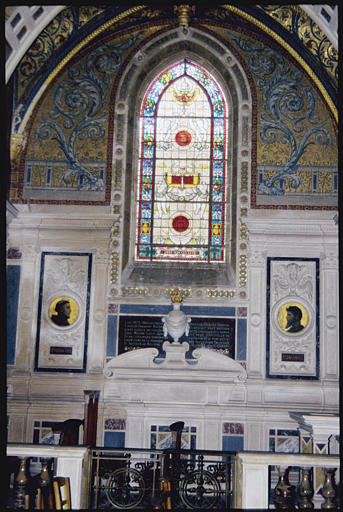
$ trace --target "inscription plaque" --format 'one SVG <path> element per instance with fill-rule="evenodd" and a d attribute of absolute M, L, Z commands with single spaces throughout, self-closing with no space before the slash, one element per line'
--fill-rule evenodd
<path fill-rule="evenodd" d="M 65 347 L 55 346 L 51 346 L 50 349 L 50 354 L 58 354 L 63 355 L 72 354 L 72 347 Z"/>
<path fill-rule="evenodd" d="M 186 354 L 187 358 L 191 357 L 191 352 L 196 348 L 207 348 L 215 350 L 228 356 L 234 359 L 235 335 L 235 319 L 192 317 L 190 325 L 189 337 L 184 335 L 180 338 L 180 342 L 186 341 L 190 344 L 190 349 Z M 172 337 L 164 338 L 162 321 L 160 317 L 119 316 L 119 331 L 118 354 L 133 350 L 150 347 L 154 347 L 158 348 L 162 357 L 163 357 L 162 345 L 164 341 L 173 341 Z"/>
<path fill-rule="evenodd" d="M 304 362 L 304 354 L 282 353 L 282 357 L 281 360 L 284 361 L 300 362 Z"/>

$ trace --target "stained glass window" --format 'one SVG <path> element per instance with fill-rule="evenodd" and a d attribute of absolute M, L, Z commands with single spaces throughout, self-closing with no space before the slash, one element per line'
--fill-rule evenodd
<path fill-rule="evenodd" d="M 227 106 L 221 89 L 209 72 L 191 61 L 183 60 L 165 70 L 150 85 L 143 100 L 140 117 L 140 143 L 137 200 L 136 261 L 225 262 L 225 223 L 227 202 L 226 193 L 226 154 Z"/>

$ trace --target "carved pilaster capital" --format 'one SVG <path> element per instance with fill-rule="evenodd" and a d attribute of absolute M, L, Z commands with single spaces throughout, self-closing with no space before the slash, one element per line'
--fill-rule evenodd
<path fill-rule="evenodd" d="M 24 262 L 26 261 L 35 262 L 40 254 L 41 252 L 41 248 L 35 245 L 30 245 L 26 244 L 20 247 L 20 251 L 22 255 L 22 261 Z"/>
<path fill-rule="evenodd" d="M 111 249 L 110 249 L 106 247 L 102 247 L 100 248 L 96 248 L 93 253 L 94 255 L 94 260 L 95 264 L 107 264 L 111 261 L 110 260 Z"/>
<path fill-rule="evenodd" d="M 325 253 L 321 253 L 320 257 L 321 259 L 321 265 L 323 269 L 338 269 L 338 256 L 336 252 L 334 251 L 329 251 Z"/>
<path fill-rule="evenodd" d="M 252 249 L 248 251 L 248 256 L 249 266 L 264 266 L 267 256 L 267 252 L 266 250 Z"/>

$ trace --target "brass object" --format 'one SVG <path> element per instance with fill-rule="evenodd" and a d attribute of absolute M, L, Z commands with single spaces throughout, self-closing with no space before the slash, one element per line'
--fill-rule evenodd
<path fill-rule="evenodd" d="M 28 480 L 26 472 L 27 457 L 21 457 L 19 470 L 17 475 L 15 479 L 15 483 L 14 488 L 15 488 L 14 495 L 14 505 L 15 509 L 23 509 L 25 504 L 26 485 Z"/>
<path fill-rule="evenodd" d="M 300 501 L 298 506 L 300 510 L 313 510 L 314 506 L 311 499 L 314 493 L 313 487 L 311 479 L 311 469 L 302 468 L 301 473 L 301 482 L 298 491 L 299 496 L 301 500 Z"/>
<path fill-rule="evenodd" d="M 321 509 L 328 510 L 333 509 L 337 510 L 336 494 L 335 485 L 335 476 L 336 468 L 325 468 L 324 484 L 322 490 L 322 495 L 326 501 L 321 505 Z"/>
<path fill-rule="evenodd" d="M 189 24 L 191 19 L 191 16 L 195 14 L 195 5 L 183 4 L 179 5 L 175 5 L 174 8 L 174 13 L 178 15 L 180 28 L 181 27 L 187 30 Z"/>
<path fill-rule="evenodd" d="M 172 303 L 181 303 L 183 299 L 181 290 L 177 288 L 176 289 L 172 289 L 170 292 L 170 296 L 172 301 Z"/>
<path fill-rule="evenodd" d="M 289 471 L 289 467 L 284 471 L 280 471 L 280 476 L 277 484 L 274 491 L 275 495 L 274 503 L 276 510 L 289 510 L 294 504 L 294 487 L 289 482 L 289 476 L 288 478 Z"/>

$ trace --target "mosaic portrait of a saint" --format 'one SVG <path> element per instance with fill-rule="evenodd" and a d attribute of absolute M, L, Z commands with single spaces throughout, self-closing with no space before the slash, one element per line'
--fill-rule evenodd
<path fill-rule="evenodd" d="M 309 321 L 308 313 L 306 309 L 302 304 L 294 302 L 289 302 L 280 307 L 277 320 L 280 327 L 284 332 L 291 333 L 299 333 L 303 331 L 307 326 Z"/>
<path fill-rule="evenodd" d="M 67 327 L 73 325 L 77 319 L 79 315 L 79 307 L 76 301 L 70 297 L 65 296 L 61 297 L 58 297 L 51 302 L 49 306 L 49 318 L 53 324 L 59 327 Z"/>

